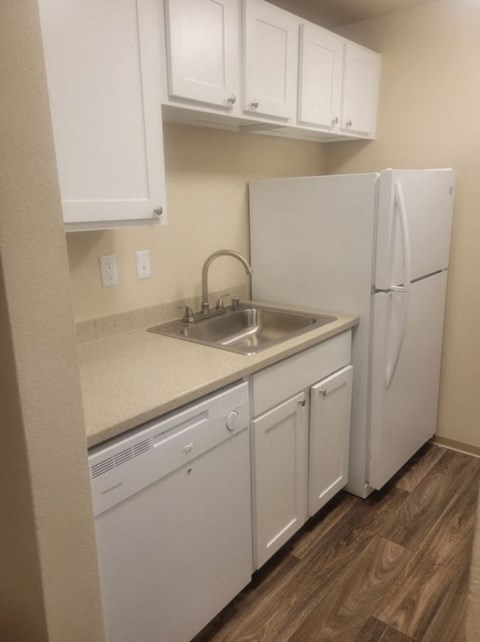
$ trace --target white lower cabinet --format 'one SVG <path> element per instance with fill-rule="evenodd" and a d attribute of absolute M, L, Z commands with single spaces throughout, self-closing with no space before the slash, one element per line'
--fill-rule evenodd
<path fill-rule="evenodd" d="M 309 516 L 313 515 L 342 488 L 348 483 L 348 461 L 350 430 L 352 383 L 353 366 L 347 366 L 338 372 L 311 387 L 309 462 L 309 483 L 308 512 Z"/>
<path fill-rule="evenodd" d="M 290 539 L 295 532 L 348 482 L 348 461 L 352 380 L 351 350 L 351 332 L 346 332 L 251 376 L 251 396 L 254 418 L 251 423 L 253 456 L 254 567 L 259 568 Z"/>
<path fill-rule="evenodd" d="M 258 568 L 274 553 L 302 526 L 307 516 L 307 479 L 305 461 L 308 454 L 308 411 L 306 394 L 303 392 L 280 404 L 252 421 L 252 429 L 254 433 L 254 461 L 256 494 L 255 501 L 255 545 Z"/>

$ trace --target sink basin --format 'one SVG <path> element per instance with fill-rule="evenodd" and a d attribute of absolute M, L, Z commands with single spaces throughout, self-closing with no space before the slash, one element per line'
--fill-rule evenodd
<path fill-rule="evenodd" d="M 190 324 L 179 320 L 162 324 L 148 329 L 149 332 L 156 333 L 244 354 L 254 354 L 261 350 L 271 347 L 293 337 L 314 329 L 336 320 L 335 316 L 305 314 L 261 306 L 253 305 L 243 305 L 240 309 L 234 310 L 230 309 L 205 319 L 201 318 Z"/>

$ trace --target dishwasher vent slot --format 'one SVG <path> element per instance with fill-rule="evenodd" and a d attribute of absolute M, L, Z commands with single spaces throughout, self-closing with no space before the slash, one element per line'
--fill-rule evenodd
<path fill-rule="evenodd" d="M 146 439 L 138 443 L 133 446 L 133 456 L 135 457 L 151 449 L 151 441 L 150 439 Z"/>
<path fill-rule="evenodd" d="M 98 477 L 120 466 L 151 449 L 151 439 L 146 439 L 138 443 L 100 461 L 91 466 L 91 479 Z"/>
<path fill-rule="evenodd" d="M 95 478 L 111 470 L 115 467 L 113 457 L 109 457 L 91 466 L 91 479 Z"/>
<path fill-rule="evenodd" d="M 220 416 L 224 416 L 226 413 L 247 402 L 248 396 L 247 389 L 244 389 L 234 395 L 232 393 L 225 401 L 217 403 L 214 407 L 210 408 L 208 413 L 210 418 L 214 418 Z"/>

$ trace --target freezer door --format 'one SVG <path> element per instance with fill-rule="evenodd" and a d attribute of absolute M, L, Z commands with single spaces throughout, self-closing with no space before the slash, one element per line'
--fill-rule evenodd
<path fill-rule="evenodd" d="M 378 293 L 373 296 L 374 331 L 372 349 L 370 458 L 368 481 L 371 487 L 380 489 L 421 446 L 436 432 L 436 427 L 447 271 L 445 271 L 412 284 L 407 294 L 397 293 Z"/>
<path fill-rule="evenodd" d="M 378 214 L 376 250 L 375 285 L 376 290 L 386 290 L 404 283 L 406 279 L 414 280 L 448 267 L 451 229 L 454 199 L 455 171 L 449 169 L 437 170 L 384 170 L 381 174 L 379 184 Z"/>

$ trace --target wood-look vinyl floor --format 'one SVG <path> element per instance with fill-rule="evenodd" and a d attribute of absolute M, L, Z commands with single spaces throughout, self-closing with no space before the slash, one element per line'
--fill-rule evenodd
<path fill-rule="evenodd" d="M 480 476 L 480 459 L 427 444 L 397 475 L 384 489 L 363 500 L 342 492 L 303 528 L 295 538 L 255 574 L 250 584 L 195 638 L 195 642 L 328 642 L 464 642 L 463 629 L 477 495 Z"/>

